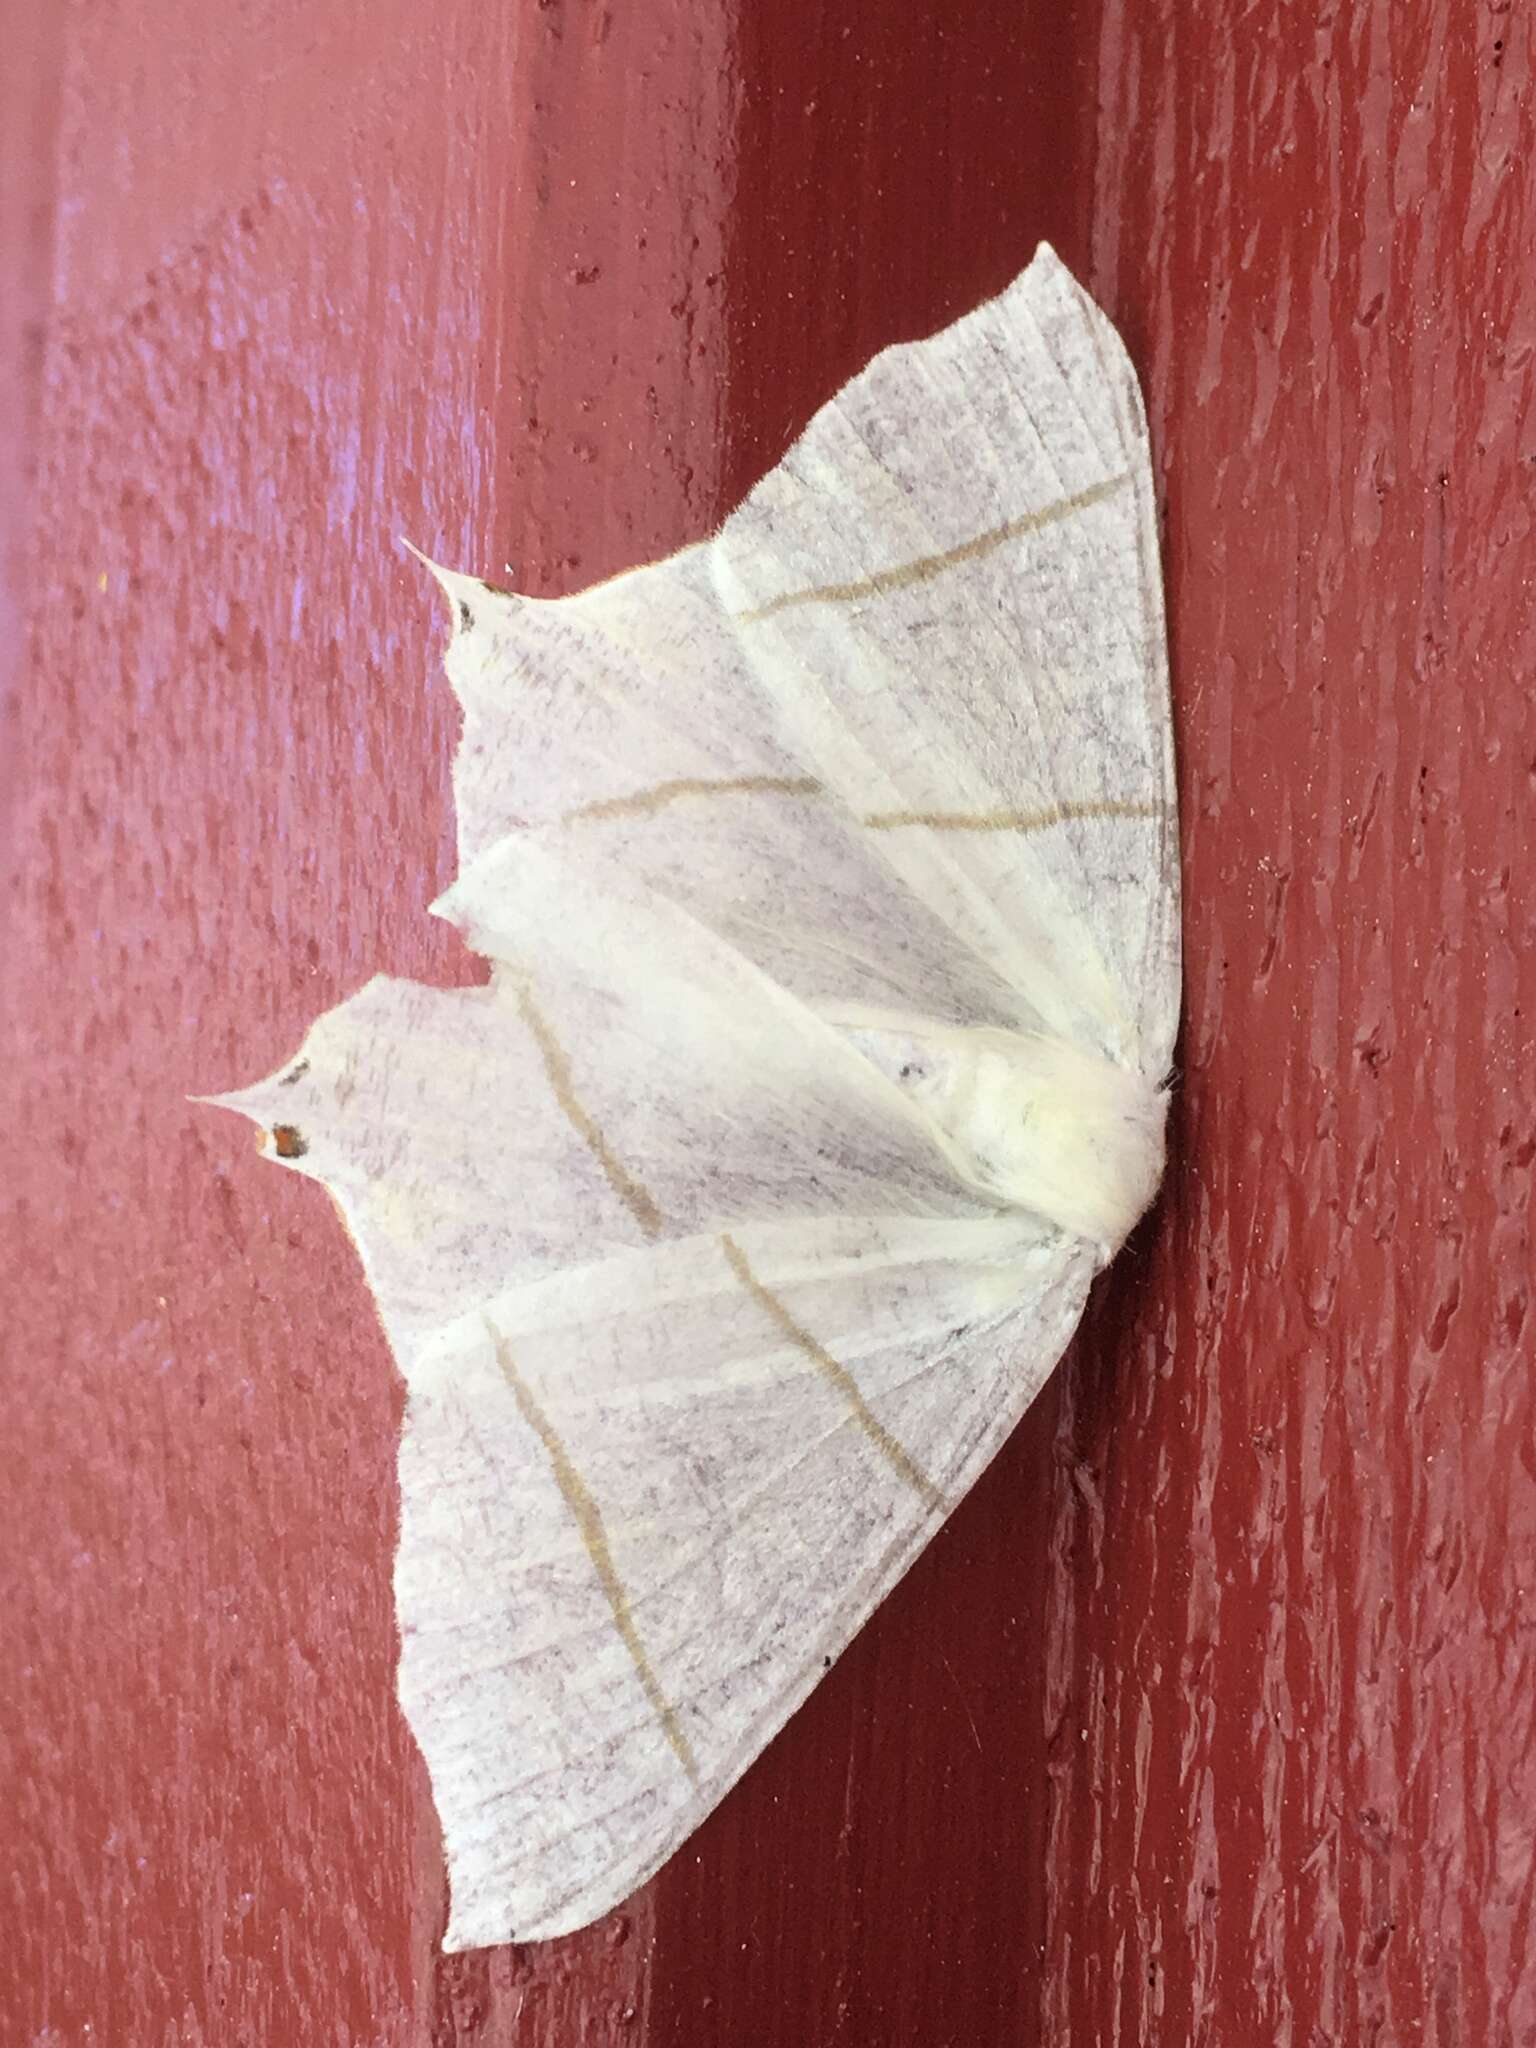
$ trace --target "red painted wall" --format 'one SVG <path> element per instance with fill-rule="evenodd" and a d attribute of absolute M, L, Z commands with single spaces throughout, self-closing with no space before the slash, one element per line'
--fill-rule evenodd
<path fill-rule="evenodd" d="M 7 1489 L 1 2033 L 24 2044 L 693 2044 L 1526 2043 L 1534 2039 L 1536 1491 L 1530 1360 L 1533 928 L 1522 872 L 1536 790 L 1534 102 L 1527 12 L 1354 0 L 1322 13 L 1195 4 L 701 5 L 278 0 L 261 12 L 101 0 L 7 32 L 0 534 L 11 707 L 5 955 Z M 555 592 L 700 534 L 873 345 L 931 327 L 1007 278 L 1048 233 L 1120 321 L 1144 370 L 1163 477 L 1187 874 L 1188 1016 L 1174 1162 L 1159 1214 L 1112 1273 L 1056 1386 L 869 1631 L 738 1792 L 629 1911 L 567 1943 L 443 1960 L 441 1859 L 423 1774 L 391 1700 L 394 1374 L 330 1207 L 183 1097 L 269 1069 L 315 1013 L 378 968 L 452 980 L 473 970 L 421 908 L 450 874 L 449 704 L 432 601 L 392 536 Z"/>

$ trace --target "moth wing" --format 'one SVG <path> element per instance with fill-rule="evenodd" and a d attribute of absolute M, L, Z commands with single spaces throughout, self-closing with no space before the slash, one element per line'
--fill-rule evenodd
<path fill-rule="evenodd" d="M 445 662 L 466 717 L 454 776 L 464 867 L 513 834 L 664 892 L 802 999 L 852 1022 L 861 1010 L 1058 1033 L 1163 1078 L 1179 1009 L 1176 819 L 1155 519 L 1145 425 L 1134 373 L 1111 327 L 1047 249 L 1009 291 L 937 336 L 883 352 L 831 402 L 711 542 L 556 601 L 529 600 L 440 569 L 455 623 Z"/>
<path fill-rule="evenodd" d="M 594 900 L 581 866 L 515 836 L 471 869 L 445 905 L 494 963 L 489 989 L 437 991 L 380 979 L 317 1023 L 294 1065 L 229 1104 L 269 1125 L 282 1163 L 327 1183 L 349 1219 L 407 1386 L 397 1604 L 402 1629 L 401 1698 L 432 1775 L 454 1885 L 449 1947 L 554 1934 L 591 1920 L 644 1880 L 725 1792 L 888 1590 L 1004 1439 L 1072 1333 L 1096 1259 L 1091 1246 L 965 1192 L 906 1098 L 833 1028 L 670 903 L 640 890 Z M 500 921 L 509 902 L 537 967 L 537 1018 Z"/>
<path fill-rule="evenodd" d="M 997 946 L 973 941 L 996 922 L 985 902 L 924 901 L 890 863 L 882 846 L 823 784 L 770 691 L 765 689 L 715 588 L 711 549 L 703 544 L 565 598 L 538 600 L 502 593 L 458 573 L 434 569 L 449 598 L 454 624 L 444 663 L 465 714 L 454 774 L 461 866 L 467 873 L 510 839 L 536 841 L 557 858 L 579 861 L 599 883 L 610 876 L 665 896 L 803 1000 L 828 1007 L 861 1004 L 922 1014 L 941 1021 L 1030 1027 L 1042 1018 L 997 965 Z"/>
<path fill-rule="evenodd" d="M 929 339 L 883 351 L 820 411 L 785 457 L 727 522 L 712 551 L 716 583 L 758 677 L 806 769 L 875 837 L 914 895 L 941 908 L 1043 1010 L 1048 1026 L 1161 1080 L 1170 1060 L 1179 1004 L 1177 833 L 1163 615 L 1148 437 L 1135 373 L 1113 327 L 1045 246 L 1005 293 Z"/>
<path fill-rule="evenodd" d="M 440 905 L 493 966 L 489 987 L 443 991 L 380 977 L 316 1022 L 296 1058 L 262 1084 L 218 1099 L 267 1129 L 278 1162 L 327 1185 L 347 1218 L 402 1371 L 448 1325 L 509 1288 L 628 1249 L 785 1216 L 972 1217 L 996 1211 L 959 1181 L 929 1120 L 844 1035 L 672 899 L 610 870 L 602 849 L 510 833 L 466 872 Z"/>
<path fill-rule="evenodd" d="M 1093 1265 L 1087 1251 L 1015 1217 L 970 1221 L 795 1220 L 674 1241 L 511 1292 L 446 1333 L 413 1375 L 402 1446 L 402 1528 L 395 1584 L 402 1631 L 400 1695 L 429 1767 L 452 1879 L 448 1949 L 566 1933 L 619 1904 L 679 1846 L 801 1702 L 1010 1433 L 1076 1325 Z"/>

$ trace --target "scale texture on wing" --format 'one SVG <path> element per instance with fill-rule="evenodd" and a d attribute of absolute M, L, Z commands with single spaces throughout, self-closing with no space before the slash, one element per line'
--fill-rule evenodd
<path fill-rule="evenodd" d="M 1134 373 L 1112 328 L 1053 255 L 1045 250 L 1010 289 L 929 341 L 885 350 L 838 395 L 728 522 L 713 551 L 718 586 L 757 671 L 812 774 L 879 834 L 894 867 L 1046 1008 L 1050 1027 L 1161 1079 L 1171 1058 L 1179 995 L 1175 803 L 1161 599 L 1147 434 Z M 992 914 L 984 936 L 969 907 L 979 900 Z"/>
<path fill-rule="evenodd" d="M 1045 251 L 1009 291 L 933 339 L 886 350 L 832 401 L 713 541 L 559 601 L 526 600 L 442 571 L 456 621 L 446 665 L 466 711 L 455 790 L 465 864 L 510 833 L 538 837 L 667 890 L 801 996 L 841 1010 L 861 1004 L 956 1022 L 1055 1031 L 1161 1079 L 1169 1064 L 1178 1006 L 1176 824 L 1151 471 L 1136 378 L 1112 329 L 1055 259 Z"/>
<path fill-rule="evenodd" d="M 998 1205 L 960 1183 L 919 1110 L 843 1034 L 668 899 L 612 876 L 604 888 L 573 849 L 561 856 L 534 840 L 510 836 L 466 873 L 441 904 L 494 966 L 489 988 L 442 991 L 380 977 L 317 1022 L 293 1063 L 226 1102 L 273 1131 L 282 1163 L 329 1186 L 347 1216 L 402 1369 L 437 1331 L 494 1294 L 616 1251 L 784 1216 L 988 1216 Z"/>
<path fill-rule="evenodd" d="M 1094 1263 L 1084 1250 L 1013 1217 L 979 1222 L 893 1222 L 853 1217 L 831 1224 L 820 1218 L 684 1239 L 534 1283 L 463 1320 L 417 1365 L 405 1425 L 397 1595 L 402 1624 L 401 1696 L 430 1768 L 450 1859 L 453 1905 L 449 1948 L 563 1933 L 617 1904 L 683 1841 L 803 1698 L 1005 1439 L 1075 1327 Z"/>

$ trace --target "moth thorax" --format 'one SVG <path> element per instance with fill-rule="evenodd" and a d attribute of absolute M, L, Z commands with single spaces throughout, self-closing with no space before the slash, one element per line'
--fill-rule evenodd
<path fill-rule="evenodd" d="M 935 1122 L 963 1178 L 1002 1201 L 1039 1212 L 1067 1230 L 1102 1246 L 1105 1260 L 1116 1250 L 1152 1200 L 1163 1170 L 1166 1094 L 1130 1069 L 1057 1038 L 992 1030 L 948 1030 L 914 1042 L 914 1057 L 904 1062 L 901 1079 Z"/>

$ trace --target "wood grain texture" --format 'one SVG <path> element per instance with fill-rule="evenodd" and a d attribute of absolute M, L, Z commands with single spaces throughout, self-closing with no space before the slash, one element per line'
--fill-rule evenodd
<path fill-rule="evenodd" d="M 1535 798 L 1532 29 L 1520 11 L 1350 0 L 1327 14 L 1104 0 L 1102 12 L 978 0 L 927 15 L 886 0 L 701 9 L 279 1 L 257 14 L 107 0 L 26 47 L 38 83 L 2 145 L 51 236 L 40 374 L 10 314 L 1 434 L 38 463 L 0 538 L 29 530 L 5 951 L 7 1391 L 19 1455 L 4 1495 L 5 2039 L 57 2044 L 827 2044 L 1527 2042 L 1535 2036 L 1531 1449 L 1532 915 L 1522 878 Z M 395 1380 L 350 1250 L 329 1207 L 183 1096 L 271 1070 L 313 1016 L 378 968 L 450 982 L 473 970 L 421 908 L 451 874 L 450 708 L 434 595 L 392 536 L 546 594 L 701 535 L 875 344 L 934 327 L 1010 277 L 1045 233 L 1106 305 L 1144 369 L 1162 474 L 1184 818 L 1188 1005 L 1174 1162 L 1159 1212 L 1110 1274 L 1056 1388 L 781 1740 L 630 1912 L 567 1942 L 441 1960 L 441 1855 L 423 1776 L 392 1702 Z"/>
<path fill-rule="evenodd" d="M 1064 1501 L 1052 1719 L 1072 1742 L 1050 1840 L 1053 1898 L 1093 1897 L 1091 1921 L 1055 1914 L 1042 2019 L 1047 2039 L 1520 2043 L 1536 2037 L 1532 1576 L 1536 1544 L 1530 1320 L 1536 923 L 1522 878 L 1533 831 L 1536 511 L 1531 36 L 1528 12 L 1350 4 L 1317 19 L 1184 8 L 1113 3 L 1103 26 L 1093 277 L 1145 367 L 1164 468 L 1187 881 L 1184 1129 L 1157 1256 L 1159 1317 L 1117 1372 L 1090 1345 L 1068 1381 L 1064 1441 L 1084 1447 L 1097 1474 L 1094 1500 Z"/>
<path fill-rule="evenodd" d="M 394 536 L 538 587 L 580 581 L 674 545 L 716 517 L 718 202 L 697 164 L 718 149 L 719 52 L 663 6 L 640 23 L 463 6 L 343 5 L 193 17 L 171 4 L 69 11 L 57 132 L 33 178 L 58 165 L 49 328 L 41 387 L 15 883 L 8 909 L 6 1087 L 28 1162 L 7 1212 L 6 1272 L 27 1277 L 7 1317 L 7 1368 L 24 1451 L 7 1492 L 6 1777 L 18 1787 L 4 1849 L 14 1933 L 1 1966 L 6 2039 L 143 2044 L 629 2039 L 644 2010 L 649 1904 L 553 1954 L 439 1958 L 446 1888 L 426 1781 L 393 1702 L 396 1377 L 349 1245 L 325 1199 L 273 1183 L 236 1127 L 184 1098 L 272 1068 L 314 1014 L 379 968 L 450 981 L 474 970 L 423 908 L 453 871 L 447 771 L 455 726 L 436 591 Z M 636 78 L 652 65 L 676 103 L 630 182 L 619 174 Z"/>

